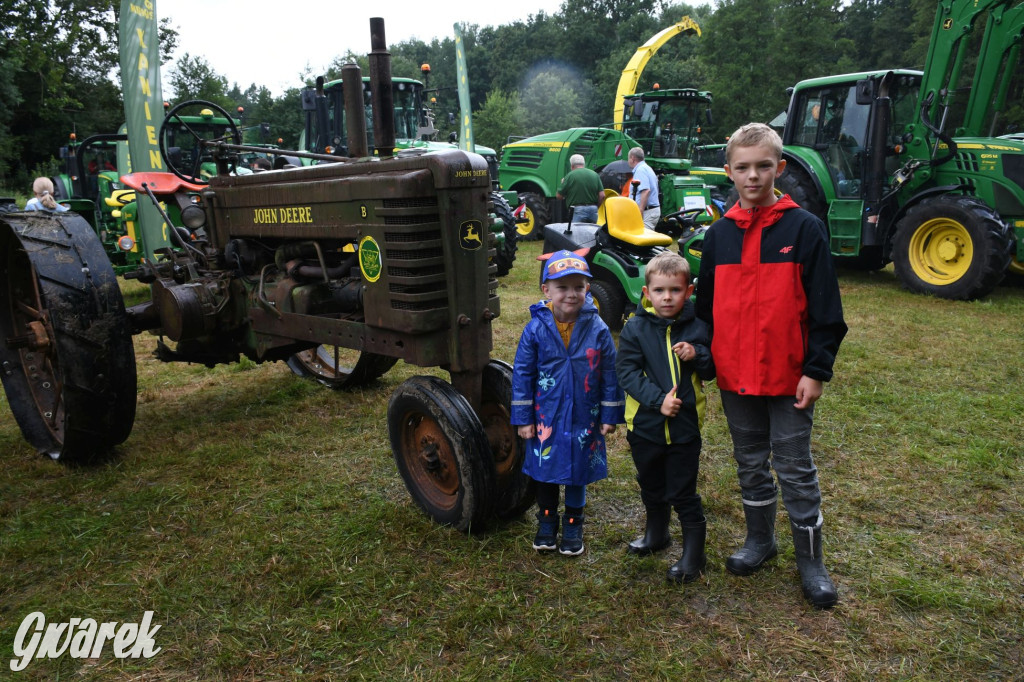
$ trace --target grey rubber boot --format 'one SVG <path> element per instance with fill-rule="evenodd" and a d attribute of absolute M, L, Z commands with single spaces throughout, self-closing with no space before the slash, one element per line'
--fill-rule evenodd
<path fill-rule="evenodd" d="M 706 566 L 705 544 L 706 540 L 706 521 L 701 522 L 687 522 L 682 524 L 683 530 L 683 556 L 669 568 L 667 576 L 669 580 L 678 583 L 688 583 L 697 579 Z"/>
<path fill-rule="evenodd" d="M 821 534 L 822 524 L 820 516 L 817 525 L 813 527 L 800 526 L 791 522 L 797 566 L 801 577 L 803 594 L 812 605 L 820 609 L 832 608 L 837 602 L 837 591 L 823 563 Z"/>
<path fill-rule="evenodd" d="M 640 556 L 646 556 L 668 547 L 671 543 L 671 537 L 669 529 L 671 518 L 671 507 L 667 504 L 646 507 L 646 523 L 644 535 L 629 543 L 628 553 Z"/>
<path fill-rule="evenodd" d="M 726 560 L 726 570 L 736 575 L 745 576 L 753 574 L 767 561 L 778 554 L 775 532 L 775 523 L 777 507 L 777 500 L 772 500 L 769 505 L 755 506 L 744 503 L 743 508 L 746 521 L 747 533 L 744 545 Z"/>

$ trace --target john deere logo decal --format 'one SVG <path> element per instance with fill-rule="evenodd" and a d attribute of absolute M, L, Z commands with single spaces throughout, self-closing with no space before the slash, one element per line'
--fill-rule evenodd
<path fill-rule="evenodd" d="M 476 250 L 482 246 L 482 223 L 477 220 L 470 220 L 462 223 L 460 230 L 460 242 L 463 249 L 470 250 Z"/>
<path fill-rule="evenodd" d="M 380 248 L 374 239 L 369 236 L 362 238 L 359 244 L 359 258 L 360 268 L 363 275 L 369 282 L 375 282 L 379 279 L 382 269 L 382 260 Z"/>

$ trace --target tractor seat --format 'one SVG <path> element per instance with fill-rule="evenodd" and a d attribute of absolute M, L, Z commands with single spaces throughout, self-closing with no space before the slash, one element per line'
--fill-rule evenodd
<path fill-rule="evenodd" d="M 108 207 L 117 208 L 121 208 L 127 204 L 135 201 L 135 190 L 127 190 L 123 189 L 113 191 L 110 197 L 104 197 L 104 202 Z"/>
<path fill-rule="evenodd" d="M 621 241 L 640 247 L 669 246 L 673 242 L 672 237 L 646 228 L 638 205 L 631 199 L 619 196 L 612 196 L 606 198 L 602 205 L 607 228 L 610 236 Z"/>

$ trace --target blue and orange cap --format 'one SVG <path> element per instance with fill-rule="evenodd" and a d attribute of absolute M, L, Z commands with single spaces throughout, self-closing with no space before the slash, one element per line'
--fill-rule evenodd
<path fill-rule="evenodd" d="M 588 278 L 593 278 L 584 257 L 589 249 L 581 249 L 577 252 L 566 250 L 560 250 L 550 254 L 544 254 L 538 258 L 546 261 L 543 270 L 542 282 L 574 274 L 582 275 Z"/>

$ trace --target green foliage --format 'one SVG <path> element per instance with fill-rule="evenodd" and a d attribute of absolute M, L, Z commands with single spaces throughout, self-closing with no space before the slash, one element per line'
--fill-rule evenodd
<path fill-rule="evenodd" d="M 572 71 L 563 69 L 561 73 L 551 70 L 539 73 L 528 82 L 522 93 L 521 102 L 523 112 L 524 134 L 531 135 L 579 126 L 583 124 L 581 101 L 575 85 L 579 80 Z"/>
<path fill-rule="evenodd" d="M 169 82 L 176 102 L 198 99 L 211 101 L 225 108 L 230 110 L 232 104 L 227 96 L 228 84 L 227 78 L 215 72 L 204 58 L 186 53 L 179 59 L 175 68 L 171 71 Z"/>
<path fill-rule="evenodd" d="M 495 90 L 488 93 L 486 101 L 481 109 L 474 113 L 473 117 L 475 142 L 499 151 L 507 141 L 508 130 L 524 130 L 524 113 L 516 94 Z"/>

